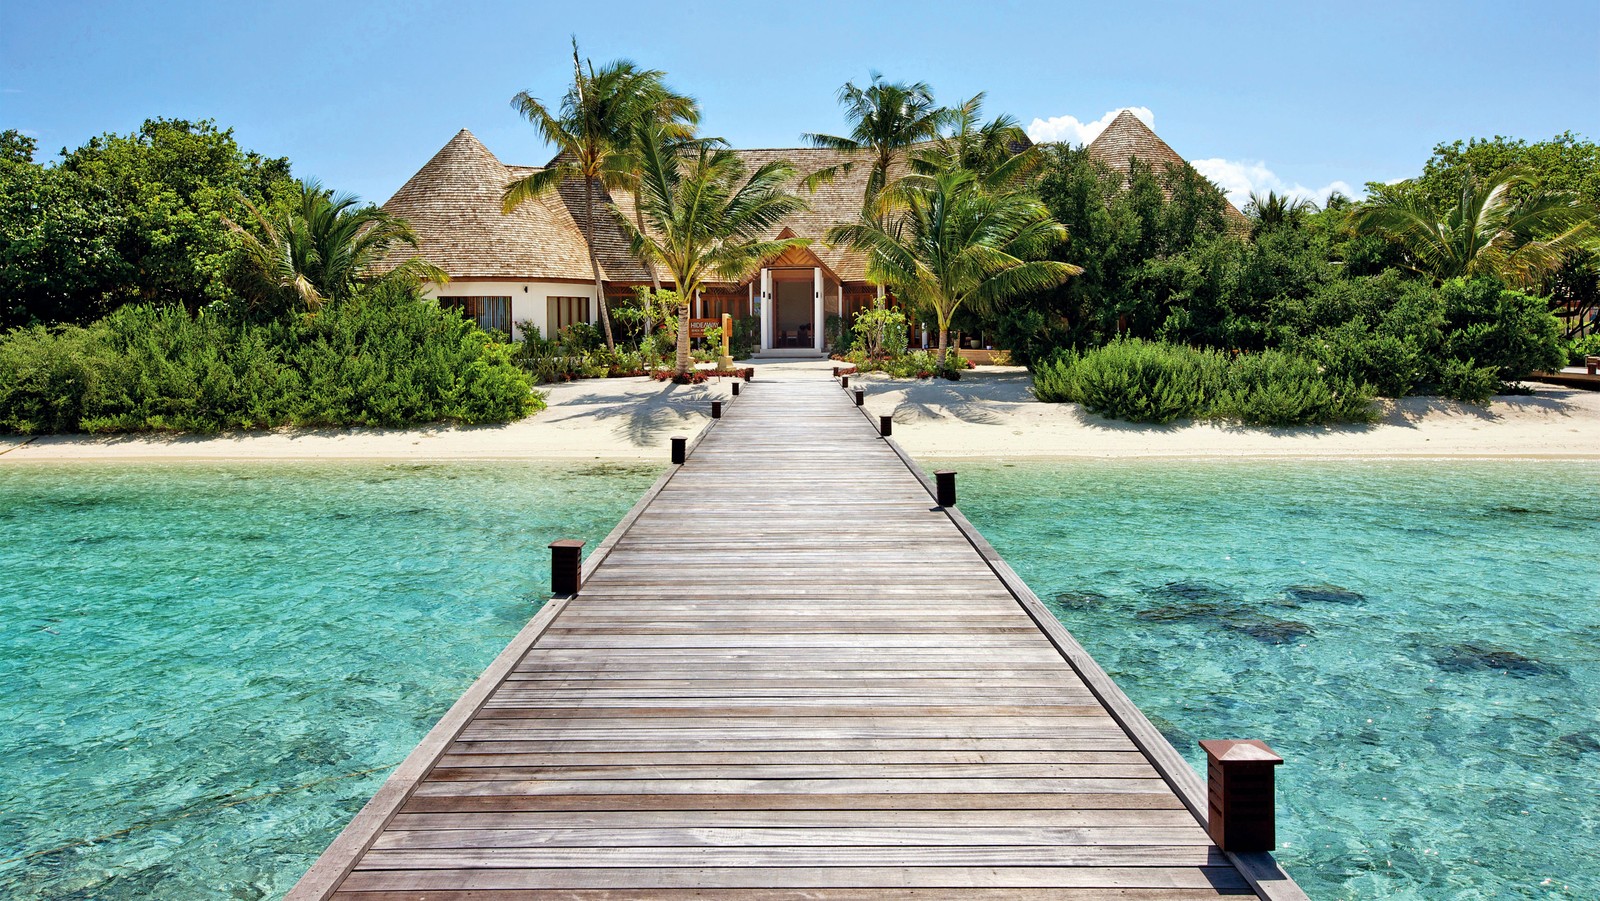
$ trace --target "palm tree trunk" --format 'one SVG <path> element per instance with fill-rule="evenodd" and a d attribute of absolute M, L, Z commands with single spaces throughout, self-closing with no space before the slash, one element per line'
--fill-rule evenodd
<path fill-rule="evenodd" d="M 691 369 L 689 306 L 689 302 L 685 299 L 680 306 L 676 353 L 676 373 L 681 376 L 687 375 Z"/>
<path fill-rule="evenodd" d="M 938 324 L 939 332 L 938 355 L 938 363 L 941 370 L 945 369 L 948 349 L 948 319 L 940 315 Z"/>
<path fill-rule="evenodd" d="M 615 352 L 615 343 L 596 250 L 593 193 L 593 180 L 585 178 L 584 194 L 585 204 L 585 222 L 586 238 L 595 286 L 596 301 L 606 343 L 609 351 Z"/>
<path fill-rule="evenodd" d="M 641 260 L 644 262 L 651 278 L 652 288 L 652 294 L 658 294 L 661 289 L 661 284 L 658 271 L 653 260 L 646 257 Z M 636 221 L 636 227 L 641 233 L 645 230 L 638 193 L 637 189 L 634 193 L 634 213 Z"/>

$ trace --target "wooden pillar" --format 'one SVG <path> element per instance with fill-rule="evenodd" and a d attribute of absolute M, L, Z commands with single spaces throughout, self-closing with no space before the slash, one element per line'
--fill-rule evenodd
<path fill-rule="evenodd" d="M 939 506 L 944 507 L 956 506 L 956 472 L 947 470 L 935 471 L 936 489 L 936 500 Z"/>
<path fill-rule="evenodd" d="M 563 539 L 552 542 L 549 546 L 551 553 L 551 584 L 553 595 L 577 595 L 581 587 L 581 557 L 584 541 L 572 539 Z"/>
<path fill-rule="evenodd" d="M 814 277 L 813 281 L 814 293 L 814 315 L 813 328 L 814 350 L 820 353 L 823 349 L 824 343 L 825 308 L 823 298 L 824 285 L 823 278 L 823 270 L 819 267 L 814 267 Z"/>
<path fill-rule="evenodd" d="M 854 389 L 854 404 L 859 407 L 864 405 L 864 389 L 858 387 Z"/>
<path fill-rule="evenodd" d="M 892 415 L 880 415 L 879 420 L 879 426 L 880 436 L 887 438 L 892 436 Z"/>
<path fill-rule="evenodd" d="M 696 291 L 694 296 L 695 314 L 695 318 L 704 318 L 704 314 L 703 297 L 701 291 Z"/>
<path fill-rule="evenodd" d="M 1275 848 L 1275 770 L 1284 760 L 1260 740 L 1208 740 L 1199 742 L 1208 757 L 1208 833 L 1221 850 L 1240 853 L 1270 851 Z"/>
<path fill-rule="evenodd" d="M 722 400 L 713 400 L 711 403 L 711 419 L 718 419 L 722 418 Z"/>
<path fill-rule="evenodd" d="M 764 268 L 760 271 L 760 301 L 758 314 L 760 319 L 760 344 L 761 350 L 768 350 L 772 349 L 773 311 L 771 270 Z"/>
<path fill-rule="evenodd" d="M 687 443 L 687 437 L 683 436 L 675 436 L 670 439 L 671 447 L 671 463 L 680 465 L 686 463 Z"/>

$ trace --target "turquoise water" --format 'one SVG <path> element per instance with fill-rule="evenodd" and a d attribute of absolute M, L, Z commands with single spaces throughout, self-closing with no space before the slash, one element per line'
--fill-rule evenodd
<path fill-rule="evenodd" d="M 11 898 L 261 898 L 281 895 L 439 717 L 547 598 L 548 541 L 559 537 L 602 538 L 654 478 L 655 468 L 499 463 L 0 468 L 0 760 L 0 896 Z"/>
<path fill-rule="evenodd" d="M 981 464 L 959 463 L 963 510 L 1193 764 L 1202 765 L 1197 738 L 1261 737 L 1288 759 L 1279 772 L 1279 857 L 1313 898 L 1600 898 L 1600 464 L 1560 462 L 1166 462 Z"/>

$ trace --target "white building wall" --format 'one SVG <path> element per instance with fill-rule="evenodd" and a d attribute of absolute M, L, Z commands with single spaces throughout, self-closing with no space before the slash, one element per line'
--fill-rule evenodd
<path fill-rule="evenodd" d="M 512 335 L 514 339 L 521 339 L 520 322 L 530 322 L 539 329 L 542 336 L 549 338 L 548 299 L 552 297 L 583 297 L 589 300 L 589 321 L 598 325 L 598 312 L 594 298 L 595 293 L 593 284 L 533 281 L 524 282 L 453 280 L 442 288 L 432 283 L 427 284 L 424 294 L 429 298 L 448 297 L 511 297 Z"/>

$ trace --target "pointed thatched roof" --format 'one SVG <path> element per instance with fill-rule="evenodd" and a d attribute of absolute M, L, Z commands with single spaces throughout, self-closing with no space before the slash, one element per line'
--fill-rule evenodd
<path fill-rule="evenodd" d="M 452 139 L 383 206 L 385 210 L 408 220 L 420 241 L 420 255 L 455 278 L 590 279 L 592 274 L 581 231 L 558 197 L 548 197 L 526 203 L 510 214 L 502 213 L 501 200 L 505 187 L 517 175 L 532 171 L 526 168 L 512 169 L 503 164 L 465 128 Z M 390 266 L 412 254 L 408 249 L 391 257 Z"/>
<path fill-rule="evenodd" d="M 385 210 L 407 219 L 420 239 L 422 256 L 456 278 L 588 279 L 592 277 L 584 236 L 585 207 L 582 181 L 566 180 L 552 195 L 524 204 L 511 214 L 501 213 L 500 198 L 508 182 L 538 169 L 503 164 L 468 131 L 462 130 L 384 205 Z M 749 170 L 777 160 L 788 160 L 800 173 L 789 187 L 808 200 L 810 209 L 790 217 L 773 230 L 773 238 L 785 230 L 812 241 L 811 250 L 828 270 L 847 281 L 865 280 L 865 260 L 860 254 L 823 244 L 829 227 L 858 217 L 871 162 L 862 154 L 850 171 L 811 193 L 798 185 L 805 175 L 846 162 L 851 155 L 831 150 L 793 148 L 736 150 Z M 648 282 L 650 273 L 630 253 L 625 233 L 609 210 L 611 205 L 631 220 L 635 200 L 628 192 L 596 190 L 595 244 L 603 276 L 607 281 Z M 390 266 L 411 254 L 395 254 Z"/>
<path fill-rule="evenodd" d="M 1114 119 L 1086 148 L 1089 154 L 1127 176 L 1131 170 L 1132 160 L 1136 158 L 1149 165 L 1158 175 L 1169 166 L 1190 167 L 1189 163 L 1142 121 L 1129 110 L 1124 109 Z M 1227 200 L 1225 212 L 1231 227 L 1249 232 L 1251 221 Z"/>

